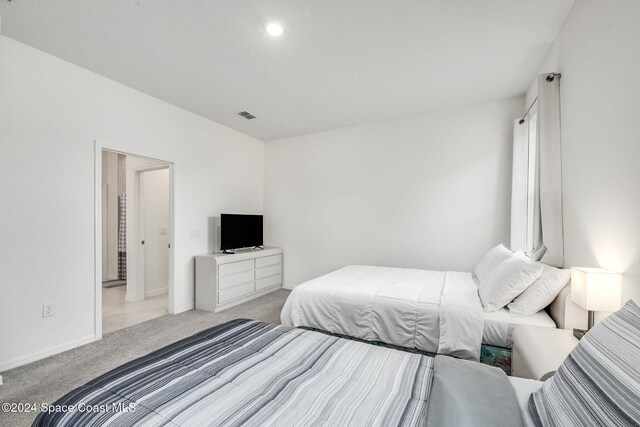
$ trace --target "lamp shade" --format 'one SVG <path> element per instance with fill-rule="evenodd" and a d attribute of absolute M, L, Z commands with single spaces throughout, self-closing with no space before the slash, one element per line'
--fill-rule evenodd
<path fill-rule="evenodd" d="M 612 312 L 618 310 L 621 306 L 621 275 L 615 272 L 598 268 L 571 268 L 571 297 L 572 301 L 587 310 L 594 311 L 603 311 Z"/>

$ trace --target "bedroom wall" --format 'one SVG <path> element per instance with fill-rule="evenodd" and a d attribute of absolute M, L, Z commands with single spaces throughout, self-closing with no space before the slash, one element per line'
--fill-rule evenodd
<path fill-rule="evenodd" d="M 98 140 L 104 147 L 139 155 L 175 162 L 175 221 L 174 250 L 175 310 L 183 311 L 193 307 L 193 256 L 208 251 L 208 217 L 218 216 L 221 211 L 261 212 L 263 196 L 263 143 L 255 139 L 141 93 L 3 36 L 0 41 L 0 181 L 1 185 L 0 260 L 0 371 L 94 340 L 94 140 Z M 55 303 L 54 317 L 42 318 L 42 303 Z"/>
<path fill-rule="evenodd" d="M 372 264 L 388 266 L 470 271 L 485 251 L 495 244 L 509 241 L 512 135 L 513 119 L 523 113 L 523 97 L 519 97 L 455 110 L 432 113 L 273 141 L 265 143 L 265 228 L 267 244 L 284 247 L 284 283 L 288 288 L 347 264 Z"/>
<path fill-rule="evenodd" d="M 561 105 L 562 123 L 565 262 L 567 266 L 605 267 L 623 273 L 623 300 L 633 299 L 640 303 L 640 44 L 640 3 L 636 0 L 581 0 L 575 4 L 539 72 L 561 72 Z M 537 90 L 535 83 L 526 96 L 529 102 L 535 98 Z"/>

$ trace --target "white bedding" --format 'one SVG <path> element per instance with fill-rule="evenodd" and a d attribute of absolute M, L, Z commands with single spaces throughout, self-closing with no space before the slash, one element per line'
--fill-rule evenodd
<path fill-rule="evenodd" d="M 543 310 L 529 316 L 521 317 L 514 317 L 510 315 L 508 308 L 505 308 L 490 312 L 483 312 L 484 324 L 483 338 L 482 343 L 507 348 L 512 348 L 512 334 L 516 326 L 521 325 L 525 325 L 544 326 L 553 328 L 557 327 L 552 318 Z"/>
<path fill-rule="evenodd" d="M 544 383 L 544 382 L 531 379 L 527 379 L 515 377 L 508 377 L 514 389 L 522 415 L 522 418 L 525 426 L 529 427 L 536 426 L 530 414 L 528 407 L 528 402 L 530 395 L 541 387 Z"/>
<path fill-rule="evenodd" d="M 284 325 L 312 327 L 329 332 L 351 336 L 371 341 L 376 341 L 479 361 L 479 356 L 483 329 L 482 308 L 475 283 L 470 273 L 447 272 L 355 265 L 350 265 L 295 287 L 286 302 L 281 314 L 281 320 Z"/>

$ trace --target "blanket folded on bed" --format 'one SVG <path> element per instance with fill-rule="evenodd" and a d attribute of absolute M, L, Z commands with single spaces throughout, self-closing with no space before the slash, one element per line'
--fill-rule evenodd
<path fill-rule="evenodd" d="M 477 287 L 470 273 L 448 272 L 355 265 L 350 265 L 295 287 L 286 302 L 281 314 L 281 322 L 286 325 L 311 327 L 333 333 L 350 336 L 371 341 L 379 341 L 407 348 L 415 348 L 432 353 L 445 354 L 472 360 L 479 360 L 483 332 L 483 315 Z"/>
<path fill-rule="evenodd" d="M 504 372 L 500 369 L 477 363 L 444 356 L 437 356 L 434 363 L 432 385 L 428 407 L 427 426 L 464 426 L 483 427 L 508 426 L 519 427 L 524 425 L 518 403 L 513 388 Z"/>

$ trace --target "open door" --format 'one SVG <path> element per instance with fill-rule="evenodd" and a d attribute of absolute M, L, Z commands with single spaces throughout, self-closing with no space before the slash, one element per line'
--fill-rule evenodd
<path fill-rule="evenodd" d="M 97 182 L 96 187 L 96 339 L 100 339 L 103 334 L 134 325 L 172 312 L 173 259 L 171 242 L 173 227 L 173 166 L 170 162 L 100 149 L 100 157 L 96 159 Z M 116 219 L 118 226 L 115 250 L 105 239 L 109 225 L 113 223 L 113 214 L 103 207 L 115 205 L 104 196 L 108 187 L 115 188 L 118 182 Z M 109 271 L 108 260 L 115 260 L 117 267 L 116 273 L 125 275 L 124 280 L 120 276 L 116 282 L 124 282 L 116 286 L 102 283 L 103 276 Z M 111 171 L 109 167 L 97 168 L 107 164 L 105 156 L 112 160 L 114 156 L 124 161 L 117 163 L 123 167 Z M 116 180 L 110 173 L 119 175 Z M 125 181 L 127 185 L 118 185 Z"/>
<path fill-rule="evenodd" d="M 169 231 L 170 211 L 170 172 L 168 166 L 159 169 L 143 170 L 138 174 L 139 184 L 139 210 L 141 245 L 141 257 L 143 262 L 140 279 L 142 283 L 144 299 L 164 294 L 168 295 L 169 279 L 170 239 Z"/>

